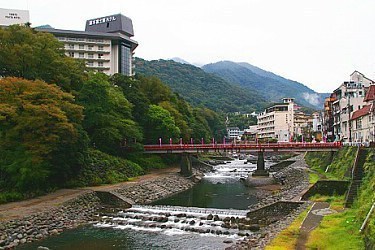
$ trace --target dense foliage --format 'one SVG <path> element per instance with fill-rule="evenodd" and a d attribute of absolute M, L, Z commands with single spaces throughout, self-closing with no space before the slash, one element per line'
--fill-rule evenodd
<path fill-rule="evenodd" d="M 109 155 L 98 150 L 89 149 L 86 162 L 86 166 L 79 171 L 78 175 L 72 178 L 67 184 L 69 186 L 91 186 L 105 184 L 110 184 L 128 180 L 129 178 L 137 176 L 144 173 L 144 171 L 139 165 L 128 160 L 122 158 Z"/>
<path fill-rule="evenodd" d="M 357 210 L 356 216 L 363 222 L 366 217 L 368 212 L 369 212 L 372 205 L 375 201 L 375 149 L 368 149 L 367 159 L 364 165 L 365 176 L 364 176 L 362 185 L 361 186 L 358 198 L 354 205 Z M 372 215 L 369 220 L 364 232 L 366 236 L 366 240 L 367 248 L 371 249 L 375 248 L 375 211 Z"/>
<path fill-rule="evenodd" d="M 19 78 L 5 78 L 0 80 L 0 181 L 0 186 L 11 187 L 21 191 L 42 189 L 48 187 L 53 183 L 62 183 L 75 173 L 80 165 L 87 146 L 87 138 L 82 128 L 81 123 L 83 119 L 83 107 L 76 104 L 72 95 L 61 90 L 57 86 L 40 81 L 32 81 Z"/>
<path fill-rule="evenodd" d="M 63 44 L 58 41 L 53 35 L 45 32 L 37 32 L 32 29 L 15 25 L 0 30 L 0 76 L 11 76 L 24 78 L 32 80 L 41 79 L 49 83 L 54 83 L 68 91 L 79 88 L 80 84 L 84 81 L 85 77 L 84 70 L 84 65 L 82 61 L 77 61 L 64 55 Z"/>
<path fill-rule="evenodd" d="M 193 107 L 156 77 L 144 77 L 139 74 L 136 78 L 119 75 L 109 76 L 99 73 L 88 73 L 81 61 L 66 57 L 61 43 L 49 34 L 35 31 L 27 27 L 11 26 L 0 30 L 0 77 L 0 116 L 0 202 L 24 198 L 56 188 L 74 185 L 96 185 L 121 181 L 140 174 L 152 167 L 160 168 L 172 163 L 158 156 L 146 156 L 142 155 L 143 143 L 158 144 L 160 138 L 164 144 L 170 141 L 187 143 L 192 139 L 210 141 L 213 137 L 217 140 L 223 138 L 225 130 L 223 118 L 208 108 Z"/>
<path fill-rule="evenodd" d="M 178 63 L 171 60 L 160 60 L 148 61 L 137 58 L 135 62 L 136 64 L 136 73 L 151 76 L 157 76 L 164 82 L 169 85 L 172 90 L 183 96 L 187 101 L 196 106 L 203 106 L 216 111 L 231 112 L 241 111 L 250 112 L 257 110 L 262 110 L 266 104 L 265 99 L 258 94 L 254 88 L 250 90 L 228 82 L 223 79 L 212 74 L 208 74 L 201 69 L 192 65 Z"/>

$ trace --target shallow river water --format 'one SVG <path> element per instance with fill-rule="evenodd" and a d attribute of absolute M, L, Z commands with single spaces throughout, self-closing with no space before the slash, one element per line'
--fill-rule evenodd
<path fill-rule="evenodd" d="M 229 217 L 242 218 L 246 216 L 246 210 L 248 206 L 257 203 L 254 189 L 244 186 L 239 178 L 246 178 L 249 173 L 256 169 L 256 165 L 249 163 L 245 165 L 244 160 L 235 160 L 227 164 L 215 166 L 215 172 L 207 173 L 200 183 L 188 190 L 165 199 L 157 201 L 150 205 L 137 205 L 127 210 L 114 214 L 107 214 L 103 221 L 93 225 L 89 225 L 64 232 L 59 235 L 50 237 L 42 241 L 26 244 L 17 249 L 35 249 L 39 246 L 44 246 L 53 249 L 162 249 L 223 249 L 229 245 L 223 241 L 235 241 L 252 232 L 235 229 L 223 229 L 221 220 L 216 221 L 207 218 L 210 214 L 217 215 L 222 218 Z"/>

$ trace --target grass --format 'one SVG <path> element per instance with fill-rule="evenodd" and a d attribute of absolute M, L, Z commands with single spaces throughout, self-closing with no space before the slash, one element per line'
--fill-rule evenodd
<path fill-rule="evenodd" d="M 276 238 L 274 238 L 270 244 L 266 246 L 265 250 L 294 250 L 300 233 L 300 227 L 310 208 L 311 207 L 309 207 L 296 218 L 289 227 L 280 232 Z"/>
<path fill-rule="evenodd" d="M 318 174 L 314 172 L 311 172 L 310 170 L 309 175 L 309 182 L 310 184 L 314 184 L 320 179 Z"/>
<path fill-rule="evenodd" d="M 360 222 L 356 220 L 355 212 L 351 210 L 348 210 L 342 213 L 332 214 L 324 217 L 321 223 L 315 230 L 310 233 L 307 244 L 306 245 L 307 249 L 317 249 L 342 250 L 342 249 L 349 250 L 351 249 L 356 250 L 364 249 L 364 244 L 361 235 L 359 234 Z"/>
<path fill-rule="evenodd" d="M 327 196 L 316 194 L 318 195 L 311 196 L 309 200 L 317 202 L 326 202 L 330 203 L 330 208 L 337 211 L 341 211 L 344 209 L 345 205 L 345 199 L 344 195 L 338 196 Z"/>

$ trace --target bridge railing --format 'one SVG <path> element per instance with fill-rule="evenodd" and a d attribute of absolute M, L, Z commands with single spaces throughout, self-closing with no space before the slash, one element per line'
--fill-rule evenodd
<path fill-rule="evenodd" d="M 146 151 L 171 150 L 187 150 L 185 151 L 194 150 L 210 150 L 215 149 L 220 150 L 229 149 L 245 149 L 243 150 L 250 149 L 303 149 L 311 149 L 334 148 L 339 148 L 343 146 L 341 142 L 314 143 L 304 142 L 280 142 L 276 143 L 248 143 L 232 144 L 224 143 L 220 144 L 216 143 L 206 144 L 164 144 L 148 145 L 144 145 L 144 150 Z"/>

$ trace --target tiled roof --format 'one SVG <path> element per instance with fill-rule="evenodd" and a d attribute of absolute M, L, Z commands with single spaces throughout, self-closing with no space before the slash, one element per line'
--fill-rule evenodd
<path fill-rule="evenodd" d="M 358 110 L 354 112 L 351 118 L 351 120 L 354 120 L 358 118 L 366 115 L 369 114 L 371 106 L 372 105 L 368 105 L 366 106 L 365 106 L 361 109 Z"/>
<path fill-rule="evenodd" d="M 366 95 L 364 99 L 365 102 L 372 101 L 375 99 L 375 85 L 370 85 L 370 86 Z"/>

